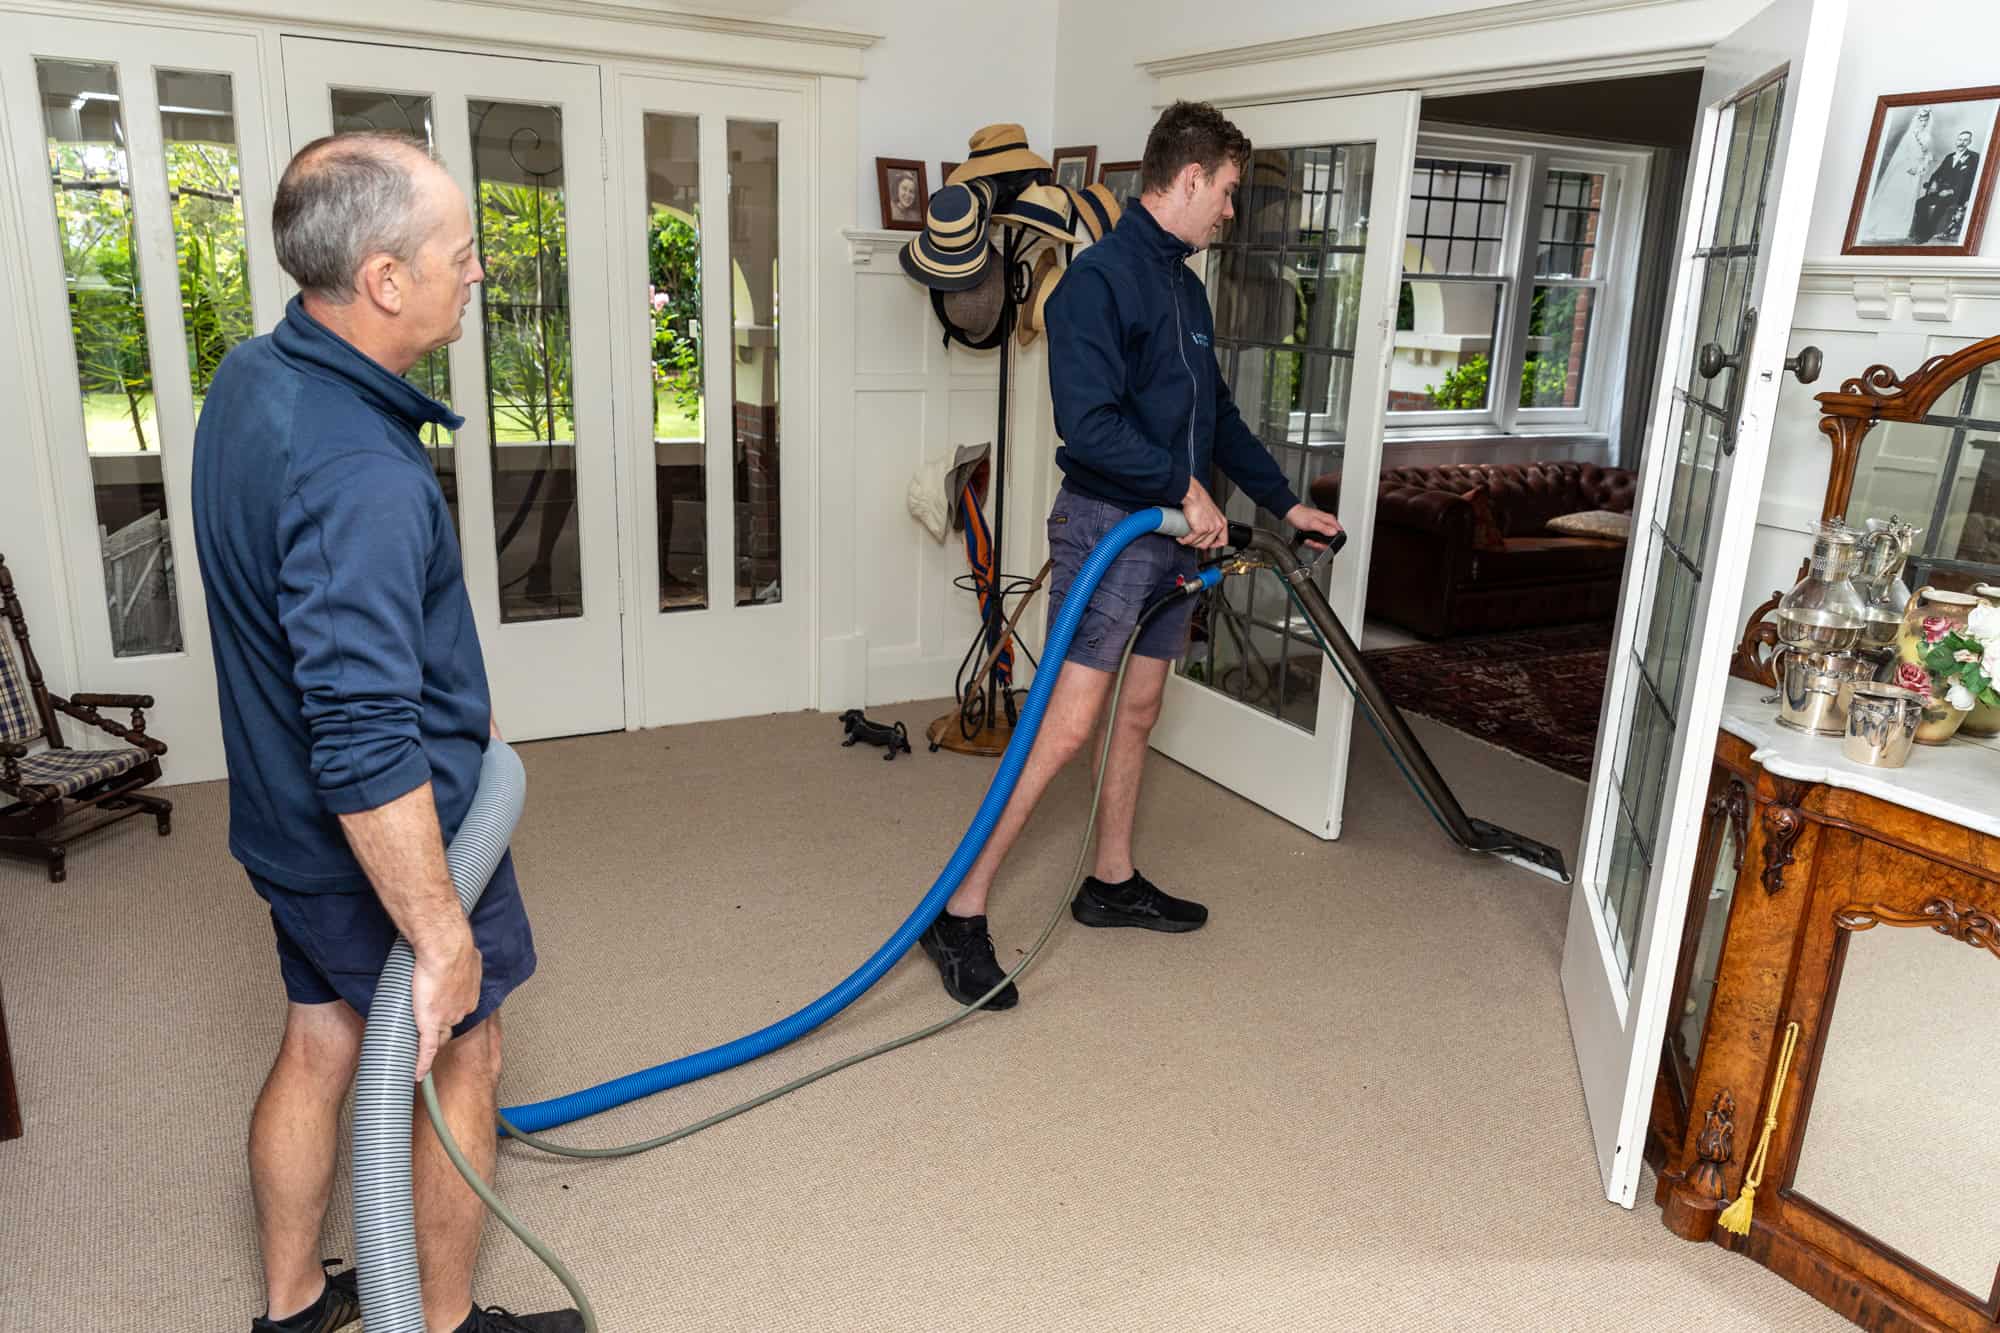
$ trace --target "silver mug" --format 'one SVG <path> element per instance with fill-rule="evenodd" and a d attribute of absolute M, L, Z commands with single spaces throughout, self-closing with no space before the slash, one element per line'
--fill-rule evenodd
<path fill-rule="evenodd" d="M 1886 768 L 1900 768 L 1906 763 L 1913 747 L 1915 734 L 1923 716 L 1923 702 L 1913 691 L 1890 684 L 1860 683 L 1845 688 L 1840 692 L 1846 701 L 1846 729 L 1842 747 L 1844 757 L 1858 764 Z"/>
<path fill-rule="evenodd" d="M 1845 733 L 1845 688 L 1871 680 L 1875 670 L 1875 664 L 1851 654 L 1806 652 L 1788 649 L 1782 655 L 1778 670 L 1780 692 L 1778 721 L 1787 727 L 1816 734 L 1839 736 Z"/>

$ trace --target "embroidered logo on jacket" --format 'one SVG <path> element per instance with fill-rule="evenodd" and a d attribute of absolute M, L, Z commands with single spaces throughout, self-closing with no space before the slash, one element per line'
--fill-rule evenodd
<path fill-rule="evenodd" d="M 1209 335 L 1196 331 L 1191 331 L 1190 336 L 1195 343 L 1203 348 L 1207 348 L 1211 345 Z"/>

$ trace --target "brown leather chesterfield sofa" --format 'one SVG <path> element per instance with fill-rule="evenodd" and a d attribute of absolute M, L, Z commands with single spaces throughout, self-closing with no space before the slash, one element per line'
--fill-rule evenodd
<path fill-rule="evenodd" d="M 1367 601 L 1368 614 L 1427 638 L 1609 619 L 1615 614 L 1627 547 L 1625 542 L 1563 535 L 1545 530 L 1550 518 L 1588 511 L 1630 512 L 1637 478 L 1631 471 L 1575 461 L 1390 468 L 1380 478 Z M 1331 475 L 1313 484 L 1313 502 L 1329 510 L 1337 504 L 1339 479 Z M 1476 521 L 1479 488 L 1491 517 L 1491 526 Z"/>

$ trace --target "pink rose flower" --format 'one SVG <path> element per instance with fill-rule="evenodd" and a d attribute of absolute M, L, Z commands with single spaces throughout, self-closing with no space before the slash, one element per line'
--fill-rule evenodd
<path fill-rule="evenodd" d="M 1922 632 L 1926 645 L 1935 645 L 1953 630 L 1952 623 L 1944 617 L 1924 617 L 1921 626 Z"/>
<path fill-rule="evenodd" d="M 1932 701 L 1931 683 L 1928 671 L 1922 666 L 1912 663 L 1900 663 L 1897 668 L 1895 684 L 1921 695 L 1927 705 Z"/>

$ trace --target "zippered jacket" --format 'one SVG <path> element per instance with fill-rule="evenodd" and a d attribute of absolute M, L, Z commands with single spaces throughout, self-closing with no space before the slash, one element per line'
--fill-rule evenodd
<path fill-rule="evenodd" d="M 1136 200 L 1129 200 L 1115 229 L 1079 254 L 1049 298 L 1045 319 L 1055 420 L 1061 441 L 1056 460 L 1073 490 L 1129 508 L 1182 505 L 1191 475 L 1207 485 L 1215 467 L 1259 506 L 1280 518 L 1299 501 L 1270 453 L 1246 425 L 1221 377 L 1213 348 L 1213 318 L 1204 287 L 1184 262 L 1195 251 L 1171 234 Z"/>

